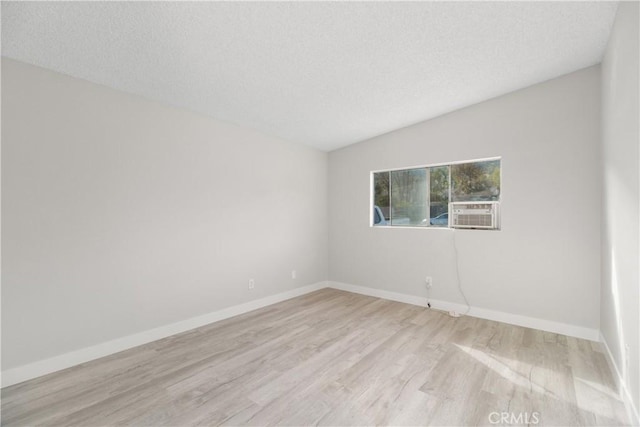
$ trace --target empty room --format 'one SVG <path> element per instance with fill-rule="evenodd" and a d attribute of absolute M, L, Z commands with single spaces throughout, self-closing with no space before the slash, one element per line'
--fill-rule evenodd
<path fill-rule="evenodd" d="M 640 426 L 640 3 L 636 1 L 538 2 L 133 2 L 1 2 L 1 422 L 3 426 L 311 426 L 492 426 Z"/>

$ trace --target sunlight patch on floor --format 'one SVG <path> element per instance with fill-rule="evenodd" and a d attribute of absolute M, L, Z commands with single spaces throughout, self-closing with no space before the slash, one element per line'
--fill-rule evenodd
<path fill-rule="evenodd" d="M 531 365 L 520 362 L 516 363 L 521 367 L 526 367 L 527 372 L 526 374 L 518 372 L 515 367 L 511 367 L 505 362 L 511 360 L 506 358 L 501 358 L 497 356 L 487 354 L 481 351 L 465 346 L 456 344 L 457 347 L 504 378 L 516 385 L 542 394 L 549 392 L 543 387 L 530 381 L 528 376 L 528 372 Z M 543 369 L 536 367 L 536 370 Z"/>

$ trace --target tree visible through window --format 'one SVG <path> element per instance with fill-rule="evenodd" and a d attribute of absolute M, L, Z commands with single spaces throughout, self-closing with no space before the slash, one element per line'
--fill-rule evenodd
<path fill-rule="evenodd" d="M 500 160 L 494 160 L 492 161 L 486 161 L 451 165 L 452 189 L 452 201 L 494 201 L 498 200 L 500 192 Z"/>
<path fill-rule="evenodd" d="M 373 199 L 374 225 L 434 227 L 448 227 L 449 202 L 480 201 L 500 201 L 501 159 L 496 159 L 475 161 L 400 170 L 373 172 Z"/>
<path fill-rule="evenodd" d="M 391 225 L 422 225 L 425 217 L 426 219 L 427 205 L 426 201 L 427 195 L 427 170 L 423 168 L 406 170 L 395 171 L 391 171 Z"/>
<path fill-rule="evenodd" d="M 428 168 L 430 172 L 430 218 L 429 225 L 434 226 L 444 227 L 448 226 L 448 207 L 450 195 L 449 172 L 449 166 L 441 166 Z"/>

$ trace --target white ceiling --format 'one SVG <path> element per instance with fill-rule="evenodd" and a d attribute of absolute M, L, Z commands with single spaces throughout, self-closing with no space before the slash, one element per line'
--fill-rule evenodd
<path fill-rule="evenodd" d="M 617 2 L 353 2 L 258 2 L 2 2 L 2 55 L 248 127 L 292 141 L 329 151 L 601 62 L 617 6 Z"/>

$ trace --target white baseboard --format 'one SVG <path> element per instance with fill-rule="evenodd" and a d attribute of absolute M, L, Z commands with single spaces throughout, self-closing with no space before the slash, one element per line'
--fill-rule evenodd
<path fill-rule="evenodd" d="M 630 394 L 629 390 L 622 374 L 616 363 L 609 346 L 604 336 L 600 333 L 600 341 L 605 349 L 606 358 L 613 375 L 616 382 L 617 390 L 620 396 L 624 402 L 631 425 L 640 426 L 640 418 L 639 411 L 634 402 Z"/>
<path fill-rule="evenodd" d="M 3 371 L 1 375 L 1 385 L 5 387 L 77 365 L 173 335 L 270 305 L 328 287 L 370 296 L 426 307 L 427 298 L 337 282 L 319 282 L 313 284 L 192 318 L 120 338 L 39 361 Z M 595 341 L 600 341 L 599 331 L 592 329 L 545 320 L 485 309 L 472 307 L 468 315 L 475 317 L 543 330 Z M 432 307 L 439 310 L 465 312 L 467 307 L 461 304 L 430 299 Z"/>
<path fill-rule="evenodd" d="M 531 328 L 594 341 L 599 341 L 600 337 L 599 330 L 557 322 L 514 314 L 476 307 L 471 307 L 468 314 L 470 316 L 490 320 Z M 421 306 L 426 306 L 427 302 L 427 298 L 361 286 L 329 281 L 327 286 L 337 289 L 390 300 Z M 428 299 L 433 309 L 447 311 L 455 311 L 459 313 L 464 313 L 467 309 L 466 305 L 431 299 Z"/>
<path fill-rule="evenodd" d="M 1 383 L 3 388 L 12 385 L 96 359 L 199 327 L 261 308 L 273 304 L 312 292 L 327 287 L 327 282 L 323 281 L 252 301 L 174 323 L 120 338 L 39 361 L 3 371 L 1 375 Z"/>

